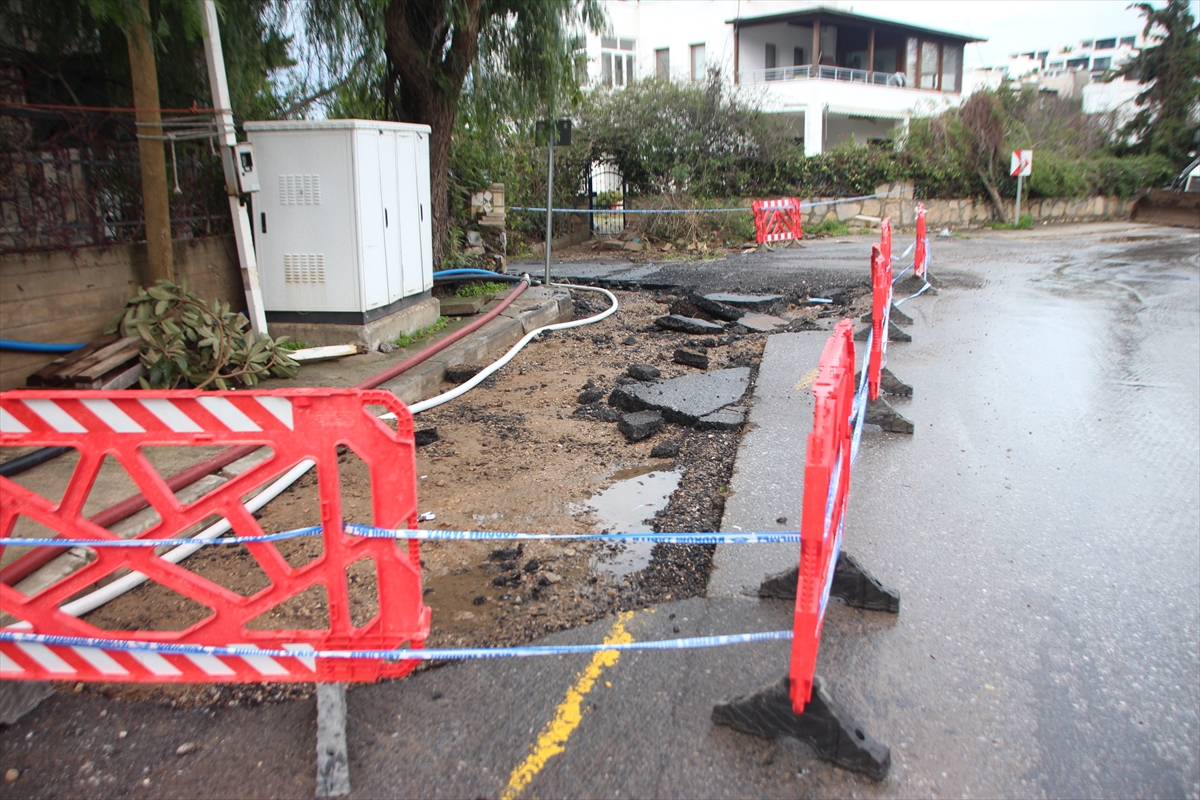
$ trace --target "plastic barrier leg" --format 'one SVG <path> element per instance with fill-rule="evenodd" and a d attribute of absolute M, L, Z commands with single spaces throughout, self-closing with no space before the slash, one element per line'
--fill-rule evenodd
<path fill-rule="evenodd" d="M 894 290 L 897 294 L 904 295 L 909 295 L 921 290 L 925 285 L 927 279 L 919 277 L 910 274 L 899 281 L 894 285 Z M 929 276 L 925 276 L 929 278 L 930 288 L 925 290 L 925 294 L 932 295 L 939 295 L 938 286 L 941 282 Z M 893 315 L 895 311 L 893 308 Z"/>
<path fill-rule="evenodd" d="M 745 696 L 714 705 L 712 716 L 713 723 L 731 726 L 741 732 L 769 739 L 790 736 L 811 746 L 819 758 L 879 780 L 885 777 L 890 766 L 890 749 L 866 734 L 847 711 L 830 695 L 821 678 L 814 676 L 811 698 L 800 715 L 794 713 L 790 696 L 789 678 L 785 675 L 780 681 Z"/>
<path fill-rule="evenodd" d="M 866 412 L 865 423 L 880 426 L 884 431 L 896 433 L 913 434 L 915 429 L 913 423 L 897 412 L 883 397 L 868 402 Z"/>
<path fill-rule="evenodd" d="M 881 369 L 880 380 L 880 388 L 881 392 L 892 395 L 901 396 L 913 396 L 913 387 L 903 382 L 891 372 L 889 368 L 885 367 Z M 856 385 L 861 377 L 861 373 L 856 373 L 855 378 Z"/>
<path fill-rule="evenodd" d="M 900 597 L 897 591 L 885 585 L 873 575 L 856 559 L 844 551 L 840 551 L 830 589 L 830 595 L 841 599 L 849 606 L 864 609 L 900 613 Z M 766 578 L 759 587 L 758 596 L 764 598 L 795 600 L 798 581 L 798 566 Z"/>
<path fill-rule="evenodd" d="M 889 319 L 893 322 L 901 326 L 911 326 L 914 322 L 912 318 L 900 309 L 894 304 L 892 304 L 889 313 Z M 860 321 L 869 324 L 872 322 L 872 312 L 869 311 L 861 317 Z"/>
<path fill-rule="evenodd" d="M 344 683 L 317 682 L 316 687 L 317 713 L 317 775 L 315 796 L 319 798 L 342 797 L 350 794 L 350 786 L 346 729 L 347 710 Z"/>
<path fill-rule="evenodd" d="M 0 681 L 0 725 L 12 725 L 39 705 L 45 699 L 55 693 L 50 681 Z"/>
<path fill-rule="evenodd" d="M 888 325 L 888 338 L 889 342 L 912 342 L 912 336 L 901 329 L 894 320 L 889 320 Z M 855 341 L 866 341 L 871 330 L 871 326 L 869 325 L 860 329 L 854 336 Z"/>

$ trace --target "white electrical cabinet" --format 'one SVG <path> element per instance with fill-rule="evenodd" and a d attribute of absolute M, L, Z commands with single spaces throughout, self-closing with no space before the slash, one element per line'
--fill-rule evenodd
<path fill-rule="evenodd" d="M 252 199 L 255 245 L 267 322 L 301 322 L 366 324 L 429 296 L 433 284 L 428 125 L 352 120 L 246 122 L 244 126 L 255 151 L 260 190 Z"/>

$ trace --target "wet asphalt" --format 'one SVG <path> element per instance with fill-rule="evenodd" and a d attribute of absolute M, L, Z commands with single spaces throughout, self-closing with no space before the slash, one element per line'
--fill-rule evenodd
<path fill-rule="evenodd" d="M 917 425 L 911 438 L 868 430 L 853 476 L 845 547 L 903 596 L 899 616 L 830 606 L 818 670 L 866 731 L 893 749 L 890 775 L 879 783 L 818 762 L 802 744 L 751 738 L 709 722 L 712 703 L 777 680 L 787 668 L 787 642 L 668 653 L 627 653 L 600 671 L 578 701 L 583 716 L 522 790 L 523 797 L 824 797 L 863 796 L 1200 797 L 1200 239 L 1195 232 L 1115 224 L 976 235 L 932 242 L 933 269 L 943 289 L 903 306 L 915 319 L 912 344 L 892 345 L 889 367 L 916 392 L 892 404 Z M 3 762 L 26 770 L 4 796 L 312 796 L 314 715 L 310 704 L 180 711 L 68 693 L 57 695 L 0 737 Z M 574 656 L 458 664 L 348 693 L 353 796 L 499 797 L 591 659 Z M 702 289 L 789 290 L 783 284 L 815 286 L 814 269 L 865 278 L 870 239 L 858 237 L 744 259 L 671 266 Z M 789 605 L 729 593 L 637 611 L 624 625 L 634 640 L 788 628 Z M 599 642 L 613 630 L 610 619 L 552 637 L 553 642 Z M 733 487 L 753 484 L 755 459 L 739 456 Z M 803 364 L 783 358 L 773 379 L 782 386 Z M 188 757 L 173 754 L 185 740 L 199 743 Z M 719 562 L 737 567 L 737 552 L 719 552 Z M 747 437 L 747 446 L 770 447 L 768 439 Z"/>

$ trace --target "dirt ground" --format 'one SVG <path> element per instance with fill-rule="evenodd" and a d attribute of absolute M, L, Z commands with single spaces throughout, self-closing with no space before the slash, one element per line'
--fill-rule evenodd
<path fill-rule="evenodd" d="M 415 417 L 415 428 L 434 440 L 417 448 L 419 510 L 437 515 L 422 528 L 560 533 L 609 531 L 616 526 L 589 507 L 589 500 L 615 482 L 671 472 L 681 477 L 667 504 L 646 521 L 660 531 L 718 531 L 741 431 L 701 431 L 671 423 L 651 437 L 631 444 L 618 430 L 607 396 L 632 364 L 649 364 L 669 378 L 697 371 L 673 361 L 676 348 L 706 349 L 712 369 L 748 366 L 754 376 L 767 336 L 731 326 L 727 336 L 708 338 L 658 330 L 652 322 L 661 315 L 688 308 L 682 297 L 648 292 L 616 292 L 621 310 L 600 323 L 542 335 L 495 375 L 464 396 Z M 432 608 L 433 622 L 427 648 L 523 644 L 547 633 L 583 624 L 620 609 L 704 594 L 713 548 L 655 545 L 647 565 L 627 573 L 607 567 L 623 546 L 549 540 L 512 547 L 500 542 L 428 542 L 421 549 L 425 602 Z M 148 583 L 86 616 L 87 621 L 107 629 L 181 630 L 205 617 L 208 610 L 159 585 Z M 153 688 L 93 685 L 86 690 L 177 706 L 255 703 L 308 695 L 311 685 L 158 686 Z M 246 548 L 211 547 L 183 562 L 197 573 L 245 596 L 269 585 Z M 318 525 L 316 477 L 311 472 L 256 514 L 266 533 Z M 320 628 L 329 624 L 323 594 L 310 589 L 254 621 L 252 628 Z M 349 522 L 371 523 L 368 468 L 349 451 L 340 457 L 343 504 Z M 821 327 L 850 312 L 861 313 L 861 302 L 819 311 L 793 305 L 781 314 L 793 330 Z M 351 597 L 355 624 L 367 622 L 377 611 L 373 573 L 351 573 Z M 281 553 L 295 568 L 320 554 L 319 536 L 278 543 Z M 578 319 L 605 309 L 608 301 L 595 293 L 573 292 Z M 677 456 L 653 459 L 651 449 L 665 442 L 678 442 Z M 581 405 L 580 393 L 598 389 L 602 398 Z"/>

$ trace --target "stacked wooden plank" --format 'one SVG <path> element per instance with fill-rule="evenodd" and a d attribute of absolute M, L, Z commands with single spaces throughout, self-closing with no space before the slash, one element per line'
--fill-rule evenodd
<path fill-rule="evenodd" d="M 119 338 L 114 334 L 104 336 L 52 362 L 26 379 L 26 384 L 31 387 L 83 389 L 122 389 L 132 387 L 145 372 L 140 362 L 140 339 L 133 337 Z"/>

